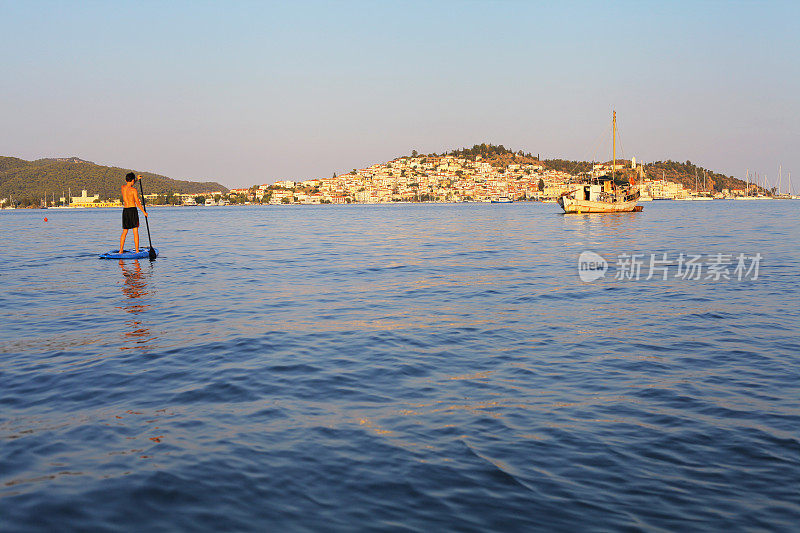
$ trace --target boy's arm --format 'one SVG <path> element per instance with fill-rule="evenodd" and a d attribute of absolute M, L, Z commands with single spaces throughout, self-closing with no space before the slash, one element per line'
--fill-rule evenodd
<path fill-rule="evenodd" d="M 134 188 L 133 190 L 135 203 L 137 207 L 141 210 L 146 217 L 148 216 L 147 212 L 146 211 L 141 203 L 139 198 L 138 191 Z"/>

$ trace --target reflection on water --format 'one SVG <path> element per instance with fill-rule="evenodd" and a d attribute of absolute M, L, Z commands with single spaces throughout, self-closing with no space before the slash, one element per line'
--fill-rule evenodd
<path fill-rule="evenodd" d="M 150 307 L 145 298 L 150 294 L 148 287 L 148 279 L 152 274 L 152 263 L 146 273 L 142 270 L 141 263 L 137 260 L 127 264 L 124 260 L 119 260 L 119 264 L 123 277 L 122 292 L 130 302 L 118 308 L 134 315 L 133 319 L 125 323 L 129 330 L 124 333 L 124 338 L 131 340 L 133 344 L 129 346 L 122 345 L 121 350 L 146 348 L 149 341 L 154 340 L 150 328 L 144 326 L 139 315 L 146 312 Z"/>
<path fill-rule="evenodd" d="M 571 230 L 576 231 L 582 236 L 587 237 L 596 237 L 601 236 L 605 238 L 611 236 L 617 239 L 625 239 L 631 237 L 633 232 L 639 227 L 639 220 L 642 216 L 641 213 L 629 213 L 590 213 L 578 215 L 577 214 L 563 215 L 564 227 Z"/>

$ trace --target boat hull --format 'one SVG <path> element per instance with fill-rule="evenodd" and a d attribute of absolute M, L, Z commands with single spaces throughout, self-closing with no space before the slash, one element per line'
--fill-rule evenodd
<path fill-rule="evenodd" d="M 577 200 L 567 196 L 563 196 L 557 201 L 566 214 L 601 213 L 628 212 L 634 211 L 637 205 L 638 198 L 627 202 L 605 202 L 585 200 Z"/>

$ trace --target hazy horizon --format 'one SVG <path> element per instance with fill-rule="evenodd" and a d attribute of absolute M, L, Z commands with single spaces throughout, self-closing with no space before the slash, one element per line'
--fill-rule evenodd
<path fill-rule="evenodd" d="M 93 3 L 62 4 L 38 2 L 18 4 L 0 0 L 0 52 L 5 70 L 0 93 L 5 104 L 0 154 L 28 159 L 76 156 L 86 160 L 197 181 L 217 181 L 228 187 L 328 176 L 409 154 L 441 152 L 486 142 L 551 158 L 608 160 L 610 111 L 616 108 L 622 143 L 620 156 L 646 161 L 684 160 L 741 178 L 748 169 L 774 181 L 781 163 L 784 179 L 797 168 L 800 139 L 800 43 L 794 23 L 800 19 L 800 6 L 789 2 L 574 3 L 564 7 L 517 2 L 361 3 L 236 4 L 144 3 L 125 5 Z"/>

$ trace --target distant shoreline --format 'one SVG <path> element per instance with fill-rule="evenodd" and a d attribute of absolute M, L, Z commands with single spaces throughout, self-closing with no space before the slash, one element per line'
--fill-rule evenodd
<path fill-rule="evenodd" d="M 494 202 L 484 200 L 480 201 L 418 201 L 372 202 L 357 202 L 333 204 L 309 203 L 291 203 L 287 204 L 253 203 L 217 205 L 147 205 L 146 209 L 177 208 L 201 208 L 205 209 L 259 207 L 263 208 L 286 207 L 338 206 L 417 205 L 440 205 L 485 204 L 496 205 L 513 203 L 524 204 L 541 204 L 554 205 L 554 201 L 526 200 L 517 200 L 513 202 Z M 77 206 L 73 207 L 61 206 L 43 208 L 30 206 L 13 208 L 9 207 L 0 208 L 0 211 L 44 211 L 57 210 L 61 211 L 72 210 L 118 210 L 124 206 Z M 763 196 L 765 197 L 744 197 L 712 198 L 708 200 L 721 201 L 762 200 L 800 200 L 800 196 L 779 198 Z M 695 198 L 685 198 L 681 199 L 657 199 L 657 201 L 684 202 L 695 200 Z"/>

